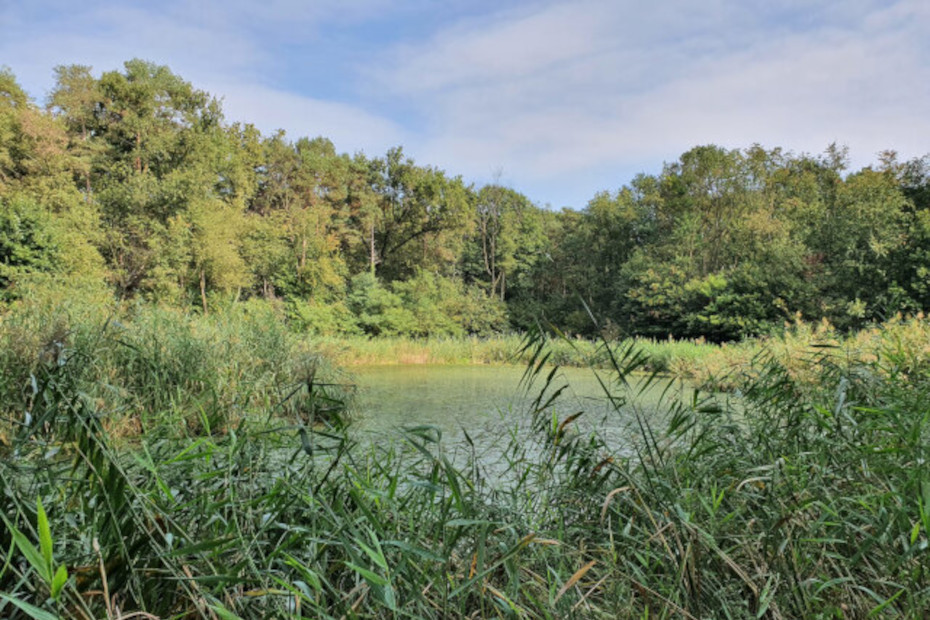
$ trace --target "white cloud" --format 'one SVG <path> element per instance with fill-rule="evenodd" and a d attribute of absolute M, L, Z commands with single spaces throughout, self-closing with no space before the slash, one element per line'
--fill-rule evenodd
<path fill-rule="evenodd" d="M 390 147 L 402 143 L 403 131 L 392 122 L 352 105 L 315 99 L 261 86 L 217 85 L 216 90 L 223 93 L 223 106 L 226 117 L 232 121 L 250 122 L 268 136 L 278 129 L 285 129 L 290 138 L 323 136 L 332 140 L 338 151 L 351 153 L 363 151 L 370 155 L 380 155 Z"/>
<path fill-rule="evenodd" d="M 643 162 L 672 159 L 695 144 L 711 142 L 740 148 L 756 143 L 818 153 L 832 141 L 848 144 L 858 165 L 871 162 L 879 149 L 895 148 L 908 156 L 921 154 L 930 145 L 930 57 L 924 37 L 930 26 L 927 6 L 920 1 L 799 4 L 776 11 L 749 10 L 744 3 L 719 1 L 712 3 L 663 2 L 664 11 L 643 5 L 598 1 L 549 5 L 533 15 L 502 15 L 500 19 L 441 32 L 423 44 L 397 48 L 379 86 L 418 103 L 426 128 L 416 146 L 428 159 L 479 177 L 500 165 L 524 185 L 547 183 L 560 174 L 566 188 L 575 187 L 572 202 L 578 207 L 596 191 L 629 179 L 605 179 L 600 187 L 579 187 L 572 179 L 611 164 L 624 171 Z"/>
<path fill-rule="evenodd" d="M 574 10 L 571 6 L 561 5 L 552 7 L 543 12 L 521 17 L 517 20 L 483 24 L 466 31 L 456 28 L 437 37 L 425 46 L 419 44 L 403 47 L 396 51 L 398 68 L 390 77 L 394 89 L 409 94 L 486 84 L 492 81 L 520 79 L 537 74 L 541 70 L 594 52 L 595 38 L 585 36 L 590 31 L 598 28 L 597 16 Z"/>
<path fill-rule="evenodd" d="M 300 62 L 301 58 L 281 57 L 281 46 L 294 45 L 293 53 L 310 53 L 324 31 L 373 18 L 388 4 L 388 0 L 358 0 L 348 3 L 337 0 L 263 0 L 168 0 L 157 3 L 121 3 L 108 0 L 87 0 L 79 4 L 64 0 L 40 0 L 6 5 L 0 0 L 0 23 L 5 27 L 0 42 L 0 59 L 13 67 L 23 83 L 39 86 L 34 94 L 40 98 L 51 84 L 52 67 L 58 64 L 92 64 L 97 71 L 120 69 L 125 59 L 140 58 L 169 66 L 177 73 L 197 86 L 208 80 L 240 83 L 287 81 L 277 70 L 288 61 Z"/>
<path fill-rule="evenodd" d="M 89 64 L 98 72 L 121 69 L 124 61 L 134 58 L 141 58 L 169 66 L 178 74 L 199 86 L 198 82 L 207 77 L 219 75 L 235 75 L 242 79 L 254 79 L 262 65 L 269 61 L 268 54 L 252 40 L 239 36 L 235 29 L 214 27 L 197 19 L 185 19 L 168 11 L 158 11 L 126 6 L 97 6 L 88 7 L 46 27 L 22 22 L 0 45 L 0 53 L 13 68 L 24 85 L 40 100 L 52 85 L 52 68 L 59 64 Z"/>

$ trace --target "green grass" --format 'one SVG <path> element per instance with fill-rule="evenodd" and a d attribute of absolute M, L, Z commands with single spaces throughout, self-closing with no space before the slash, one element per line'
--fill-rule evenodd
<path fill-rule="evenodd" d="M 618 415 L 631 416 L 639 430 L 632 444 L 620 446 L 573 431 L 570 421 L 554 419 L 548 405 L 563 385 L 548 363 L 579 344 L 533 335 L 522 341 L 526 389 L 539 396 L 530 411 L 536 445 L 506 441 L 500 451 L 506 471 L 492 476 L 482 462 L 451 462 L 435 428 L 410 428 L 401 442 L 357 446 L 342 426 L 340 392 L 308 345 L 257 306 L 203 318 L 142 306 L 120 325 L 95 313 L 64 315 L 52 322 L 7 314 L 0 334 L 37 331 L 38 352 L 5 353 L 1 408 L 7 418 L 0 473 L 0 617 L 19 618 L 343 618 L 567 618 L 921 618 L 930 606 L 930 436 L 930 367 L 917 325 L 908 322 L 788 359 L 774 346 L 741 365 L 741 402 L 698 397 L 683 403 L 668 399 L 661 421 L 637 415 L 636 398 L 622 379 L 650 362 L 636 345 L 588 345 Z M 132 419 L 145 428 L 142 434 L 125 432 Z M 846 346 L 854 341 L 882 346 Z"/>

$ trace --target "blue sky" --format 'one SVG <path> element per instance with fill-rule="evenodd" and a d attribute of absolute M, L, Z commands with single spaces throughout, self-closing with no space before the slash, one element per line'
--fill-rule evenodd
<path fill-rule="evenodd" d="M 477 185 L 498 178 L 542 205 L 583 207 L 597 191 L 617 189 L 639 172 L 655 173 L 691 146 L 712 143 L 732 148 L 755 144 L 817 154 L 833 141 L 849 146 L 854 168 L 873 163 L 879 150 L 896 149 L 905 158 L 930 153 L 930 4 L 927 0 L 659 0 L 652 2 L 625 0 L 526 1 L 338 0 L 172 0 L 136 2 L 50 0 L 0 0 L 0 64 L 7 65 L 39 104 L 52 86 L 52 68 L 59 64 L 90 64 L 96 73 L 121 68 L 123 61 L 136 57 L 164 64 L 199 88 L 223 98 L 227 119 L 251 122 L 266 134 L 283 127 L 290 137 L 325 135 L 342 151 L 379 155 L 398 143 L 419 163 L 434 165 Z"/>

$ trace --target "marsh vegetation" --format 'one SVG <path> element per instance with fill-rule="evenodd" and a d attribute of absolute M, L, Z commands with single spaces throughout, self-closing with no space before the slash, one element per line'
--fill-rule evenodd
<path fill-rule="evenodd" d="M 0 607 L 4 616 L 41 618 L 300 617 L 809 617 L 920 616 L 930 603 L 927 568 L 930 486 L 926 481 L 928 394 L 926 327 L 918 320 L 892 325 L 872 347 L 853 354 L 848 342 L 799 347 L 790 361 L 769 349 L 739 368 L 740 403 L 668 392 L 661 412 L 637 406 L 637 393 L 649 385 L 645 355 L 632 345 L 598 344 L 608 362 L 595 371 L 609 414 L 632 422 L 623 445 L 556 407 L 566 397 L 565 376 L 547 362 L 552 340 L 540 332 L 524 341 L 527 436 L 502 439 L 495 470 L 480 459 L 481 446 L 474 436 L 451 445 L 438 426 L 417 424 L 415 417 L 389 441 L 358 441 L 343 425 L 341 374 L 328 370 L 276 322 L 260 315 L 188 317 L 149 310 L 118 324 L 96 314 L 60 327 L 35 357 L 4 358 L 5 420 L 0 468 L 4 561 L 0 575 Z M 1 327 L 6 338 L 23 337 L 34 329 L 9 316 Z"/>

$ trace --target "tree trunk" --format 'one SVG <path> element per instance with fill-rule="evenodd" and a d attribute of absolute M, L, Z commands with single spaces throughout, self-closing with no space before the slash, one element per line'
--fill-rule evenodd
<path fill-rule="evenodd" d="M 372 276 L 376 275 L 375 274 L 376 268 L 376 258 L 375 237 L 374 220 L 372 219 L 370 230 L 370 237 L 369 241 L 370 245 L 370 271 Z"/>
<path fill-rule="evenodd" d="M 85 202 L 90 204 L 92 191 L 91 186 L 91 172 L 90 174 L 91 167 L 89 163 L 87 170 L 85 173 L 85 187 L 86 191 L 85 196 Z M 88 139 L 86 125 L 84 120 L 82 119 L 81 123 L 82 127 L 82 141 L 86 146 Z"/>
<path fill-rule="evenodd" d="M 200 288 L 202 304 L 204 315 L 207 315 L 208 311 L 207 303 L 206 290 L 205 270 L 202 268 L 200 272 Z"/>

